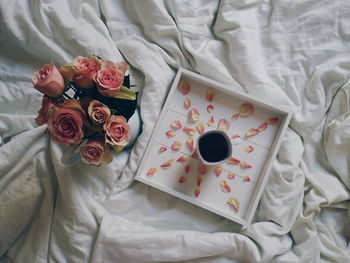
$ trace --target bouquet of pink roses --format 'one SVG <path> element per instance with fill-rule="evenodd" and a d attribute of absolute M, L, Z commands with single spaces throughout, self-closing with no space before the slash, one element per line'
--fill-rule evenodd
<path fill-rule="evenodd" d="M 33 75 L 33 85 L 36 89 L 44 94 L 41 108 L 35 121 L 39 125 L 47 124 L 48 132 L 53 140 L 59 144 L 79 145 L 85 143 L 80 149 L 81 158 L 84 162 L 97 166 L 112 161 L 111 148 L 118 153 L 130 142 L 130 128 L 127 122 L 136 109 L 136 94 L 130 88 L 129 74 L 125 76 L 129 66 L 124 62 L 115 63 L 105 60 L 93 55 L 88 57 L 77 56 L 73 63 L 62 66 L 58 69 L 53 63 L 45 65 Z"/>

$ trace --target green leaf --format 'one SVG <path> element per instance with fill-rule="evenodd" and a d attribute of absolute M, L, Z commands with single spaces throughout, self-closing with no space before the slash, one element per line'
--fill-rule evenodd
<path fill-rule="evenodd" d="M 114 145 L 112 146 L 114 150 L 117 154 L 121 152 L 123 150 L 124 146 L 116 145 Z"/>
<path fill-rule="evenodd" d="M 135 100 L 136 98 L 136 93 L 133 91 L 124 86 L 121 86 L 120 90 L 119 91 L 114 97 L 115 98 L 123 99 L 128 100 Z"/>

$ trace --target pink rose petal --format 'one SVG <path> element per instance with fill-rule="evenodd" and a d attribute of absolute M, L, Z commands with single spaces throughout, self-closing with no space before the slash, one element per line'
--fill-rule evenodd
<path fill-rule="evenodd" d="M 187 179 L 187 176 L 180 176 L 178 182 L 181 183 L 185 183 Z"/>
<path fill-rule="evenodd" d="M 200 175 L 198 175 L 196 179 L 196 182 L 197 186 L 200 186 L 202 182 L 202 176 Z"/>
<path fill-rule="evenodd" d="M 188 113 L 188 118 L 189 116 L 190 121 L 195 122 L 199 121 L 200 117 L 200 113 L 199 112 L 196 108 L 192 108 Z"/>
<path fill-rule="evenodd" d="M 183 95 L 187 95 L 191 90 L 191 87 L 188 82 L 184 80 L 180 80 L 179 83 L 178 87 L 180 91 Z"/>
<path fill-rule="evenodd" d="M 210 102 L 212 102 L 214 97 L 214 91 L 212 89 L 208 89 L 206 96 L 206 100 Z"/>
<path fill-rule="evenodd" d="M 240 105 L 239 109 L 239 113 L 241 117 L 247 117 L 251 115 L 254 111 L 254 108 L 252 104 L 248 103 L 244 103 Z"/>
<path fill-rule="evenodd" d="M 244 176 L 243 179 L 243 181 L 248 182 L 252 181 L 251 180 L 249 176 Z"/>
<path fill-rule="evenodd" d="M 220 185 L 222 192 L 227 193 L 231 192 L 231 189 L 229 185 L 226 180 L 222 180 L 220 183 Z"/>
<path fill-rule="evenodd" d="M 183 155 L 177 159 L 177 162 L 183 163 L 187 161 L 189 158 L 188 156 L 184 155 Z"/>
<path fill-rule="evenodd" d="M 233 180 L 235 177 L 236 176 L 235 173 L 231 172 L 228 172 L 227 177 L 229 180 Z"/>
<path fill-rule="evenodd" d="M 210 104 L 210 105 L 207 106 L 207 112 L 210 113 L 213 111 L 214 107 L 214 106 Z"/>
<path fill-rule="evenodd" d="M 195 159 L 199 159 L 197 158 L 199 157 L 197 152 L 196 151 L 192 153 L 191 158 Z"/>
<path fill-rule="evenodd" d="M 268 126 L 266 122 L 263 123 L 256 129 L 260 132 L 264 131 L 267 127 Z"/>
<path fill-rule="evenodd" d="M 151 176 L 155 174 L 157 170 L 157 168 L 150 168 L 147 173 L 146 175 L 149 176 Z"/>
<path fill-rule="evenodd" d="M 212 115 L 208 121 L 208 125 L 210 126 L 214 126 L 213 125 L 215 121 L 214 122 L 214 118 Z"/>
<path fill-rule="evenodd" d="M 184 101 L 184 106 L 187 110 L 188 109 L 191 107 L 191 99 L 189 98 L 185 98 Z"/>
<path fill-rule="evenodd" d="M 240 115 L 240 114 L 237 113 L 237 114 L 232 115 L 231 120 L 234 121 L 238 119 Z"/>
<path fill-rule="evenodd" d="M 190 172 L 191 166 L 190 165 L 186 165 L 185 170 L 186 173 L 188 174 Z"/>
<path fill-rule="evenodd" d="M 186 142 L 186 144 L 188 148 L 191 152 L 195 149 L 193 137 L 189 137 Z"/>
<path fill-rule="evenodd" d="M 165 147 L 160 147 L 159 151 L 160 153 L 166 151 L 168 149 Z"/>
<path fill-rule="evenodd" d="M 240 203 L 238 199 L 234 197 L 230 197 L 227 202 L 236 212 L 238 212 L 240 207 Z"/>
<path fill-rule="evenodd" d="M 273 118 L 269 118 L 267 121 L 267 123 L 273 125 L 278 123 L 279 122 L 279 118 L 277 117 L 271 117 Z"/>
<path fill-rule="evenodd" d="M 205 164 L 201 163 L 200 163 L 198 167 L 198 170 L 199 174 L 204 175 L 208 172 L 208 168 Z"/>
<path fill-rule="evenodd" d="M 177 151 L 182 147 L 182 143 L 178 141 L 176 141 L 172 144 L 171 148 L 173 151 Z"/>
<path fill-rule="evenodd" d="M 246 168 L 252 168 L 252 166 L 248 163 L 245 161 L 241 161 L 240 165 L 241 163 L 241 167 Z"/>
<path fill-rule="evenodd" d="M 177 130 L 182 128 L 182 125 L 180 121 L 178 120 L 173 120 L 175 121 L 171 121 L 170 125 L 173 130 Z"/>
<path fill-rule="evenodd" d="M 253 129 L 249 129 L 246 133 L 245 136 L 248 137 L 254 136 L 259 133 L 258 129 L 252 128 Z"/>
<path fill-rule="evenodd" d="M 248 153 L 252 152 L 253 150 L 254 152 L 254 148 L 251 146 L 249 146 L 245 148 L 245 151 Z"/>
<path fill-rule="evenodd" d="M 204 133 L 205 129 L 205 127 L 203 123 L 199 122 L 198 124 L 197 122 L 196 128 L 198 132 L 200 135 Z"/>
<path fill-rule="evenodd" d="M 239 165 L 241 161 L 233 157 L 232 157 L 228 159 L 227 162 L 228 164 Z"/>
<path fill-rule="evenodd" d="M 196 186 L 198 187 L 195 187 L 194 193 L 195 197 L 198 197 L 200 193 L 201 192 L 200 187 Z"/>
<path fill-rule="evenodd" d="M 214 168 L 214 172 L 217 178 L 218 177 L 219 177 L 223 169 L 222 166 L 217 166 Z"/>
<path fill-rule="evenodd" d="M 224 131 L 228 131 L 230 126 L 230 122 L 225 119 L 220 119 L 218 123 L 217 129 Z"/>
<path fill-rule="evenodd" d="M 168 138 L 171 138 L 176 136 L 174 132 L 171 130 L 167 130 L 169 131 L 165 131 L 167 132 L 165 133 Z"/>
<path fill-rule="evenodd" d="M 192 136 L 194 135 L 196 131 L 195 130 L 195 129 L 187 127 L 184 127 L 183 130 L 184 131 L 189 135 Z"/>
<path fill-rule="evenodd" d="M 167 161 L 161 165 L 161 168 L 165 170 L 169 169 L 172 165 L 174 161 L 174 159 L 171 159 Z"/>

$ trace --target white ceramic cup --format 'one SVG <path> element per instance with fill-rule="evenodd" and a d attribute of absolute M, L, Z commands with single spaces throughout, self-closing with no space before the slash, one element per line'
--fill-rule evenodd
<path fill-rule="evenodd" d="M 196 144 L 196 151 L 200 160 L 201 160 L 203 164 L 207 165 L 212 166 L 218 165 L 223 163 L 232 156 L 232 145 L 231 140 L 227 133 L 221 130 L 211 130 L 204 133 L 198 137 Z"/>

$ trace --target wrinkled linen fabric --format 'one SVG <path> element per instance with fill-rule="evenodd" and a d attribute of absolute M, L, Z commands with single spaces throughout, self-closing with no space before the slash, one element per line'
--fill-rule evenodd
<path fill-rule="evenodd" d="M 349 240 L 350 236 L 349 207 L 350 165 L 350 113 L 349 109 L 350 87 L 350 3 L 346 1 L 310 1 L 198 0 L 176 1 L 146 0 L 54 1 L 2 0 L 0 6 L 0 262 L 245 262 L 350 262 Z M 133 179 L 178 67 L 183 67 L 226 84 L 238 83 L 244 91 L 276 105 L 286 107 L 294 113 L 290 126 L 283 141 L 252 224 L 246 229 L 231 221 L 145 185 Z M 36 127 L 34 120 L 41 104 L 42 95 L 31 87 L 31 75 L 43 64 L 51 61 L 59 65 L 71 62 L 78 55 L 86 56 L 90 54 L 97 54 L 106 59 L 117 61 L 124 59 L 130 64 L 132 84 L 136 84 L 140 91 L 139 104 L 143 124 L 142 132 L 134 146 L 115 157 L 112 163 L 98 168 L 79 163 L 71 167 L 64 166 L 60 161 L 66 148 L 53 143 L 45 132 L 46 126 Z"/>

